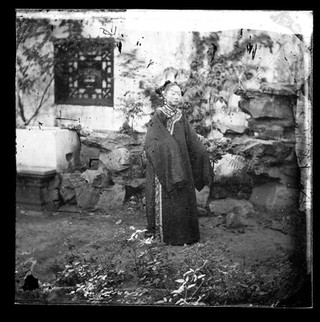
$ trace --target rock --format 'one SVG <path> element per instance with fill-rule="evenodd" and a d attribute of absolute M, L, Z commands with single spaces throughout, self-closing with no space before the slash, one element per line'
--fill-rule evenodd
<path fill-rule="evenodd" d="M 196 195 L 197 205 L 202 208 L 206 208 L 208 200 L 208 199 L 210 192 L 210 188 L 207 186 L 205 186 L 200 192 L 196 189 L 195 188 Z"/>
<path fill-rule="evenodd" d="M 60 174 L 61 178 L 61 181 L 59 191 L 61 197 L 64 203 L 68 203 L 72 201 L 75 202 L 76 193 L 75 188 L 81 186 L 81 184 L 85 182 L 85 181 L 84 177 L 83 179 L 80 172 L 77 172 L 73 173 L 64 173 Z"/>
<path fill-rule="evenodd" d="M 89 183 L 85 182 L 84 181 L 82 185 L 75 188 L 76 197 L 77 203 L 80 208 L 87 209 L 91 209 L 95 207 L 99 199 L 100 194 L 99 196 L 100 189 L 98 188 L 92 187 Z"/>
<path fill-rule="evenodd" d="M 74 188 L 65 187 L 61 187 L 60 190 L 60 195 L 64 203 L 76 203 L 76 198 L 75 200 L 76 194 Z"/>
<path fill-rule="evenodd" d="M 126 185 L 126 181 L 127 183 L 130 179 L 130 172 L 128 170 L 124 170 L 124 171 L 112 174 L 112 179 L 113 183 L 121 185 Z"/>
<path fill-rule="evenodd" d="M 254 158 L 259 160 L 259 162 L 268 165 L 277 164 L 281 164 L 285 158 L 286 158 L 291 154 L 294 149 L 294 144 L 291 145 L 274 140 L 263 140 L 245 136 L 244 137 L 236 138 L 234 139 L 230 148 L 233 154 L 246 155 L 249 160 Z"/>
<path fill-rule="evenodd" d="M 294 120 L 293 107 L 297 99 L 293 97 L 282 96 L 278 96 L 264 95 L 262 96 L 257 96 L 250 98 L 244 98 L 240 100 L 239 105 L 242 110 L 247 113 L 254 118 L 263 118 L 284 119 L 289 122 L 292 127 L 294 124 Z"/>
<path fill-rule="evenodd" d="M 93 180 L 100 174 L 103 173 L 102 170 L 91 170 L 89 169 L 87 170 L 81 174 L 81 177 L 85 179 L 85 181 L 91 184 L 92 184 Z"/>
<path fill-rule="evenodd" d="M 294 97 L 297 96 L 297 86 L 295 85 L 279 83 L 274 83 L 262 82 L 264 83 L 259 83 L 259 86 L 254 88 L 250 87 L 250 88 L 243 89 L 239 87 L 235 92 L 236 95 L 240 95 L 247 98 L 258 97 L 266 94 L 271 95 L 290 96 Z"/>
<path fill-rule="evenodd" d="M 212 129 L 208 135 L 207 134 L 207 139 L 212 140 L 219 140 L 224 138 L 223 134 L 219 131 L 218 130 Z"/>
<path fill-rule="evenodd" d="M 108 188 L 104 188 L 100 193 L 100 195 L 99 200 L 97 205 L 97 209 L 103 209 L 107 211 L 116 209 L 122 206 L 125 199 L 125 193 L 126 195 L 125 187 L 119 184 L 116 184 Z"/>
<path fill-rule="evenodd" d="M 226 214 L 231 213 L 234 209 L 236 207 L 240 207 L 242 209 L 241 212 L 244 217 L 251 214 L 255 212 L 254 206 L 251 202 L 246 200 L 238 199 L 227 198 L 227 199 L 216 200 L 210 201 L 209 206 L 210 211 L 215 213 L 215 215 Z"/>
<path fill-rule="evenodd" d="M 106 174 L 104 171 L 96 176 L 92 182 L 92 186 L 95 187 L 100 188 L 109 187 L 112 183 L 112 179 L 110 173 Z"/>
<path fill-rule="evenodd" d="M 98 187 L 96 188 L 106 187 L 110 186 L 110 185 L 112 181 L 110 172 L 106 171 L 104 171 L 101 167 L 97 169 L 99 170 L 91 170 L 89 169 L 82 173 L 82 175 L 81 175 L 86 181 L 87 182 L 93 186 L 91 187 Z"/>
<path fill-rule="evenodd" d="M 269 83 L 265 82 L 267 83 L 262 83 L 260 89 L 261 87 L 261 93 L 266 93 L 275 95 L 286 96 L 293 96 L 293 97 L 297 96 L 297 86 L 295 85 L 279 83 Z"/>
<path fill-rule="evenodd" d="M 99 160 L 103 163 L 106 168 L 112 172 L 119 172 L 129 168 L 131 163 L 130 156 L 130 151 L 126 148 L 118 148 L 118 149 L 108 152 L 101 153 L 99 156 Z"/>
<path fill-rule="evenodd" d="M 125 182 L 125 185 L 136 189 L 140 189 L 144 188 L 146 181 L 146 179 L 144 178 L 134 178 Z"/>
<path fill-rule="evenodd" d="M 246 226 L 246 217 L 248 213 L 246 208 L 241 206 L 235 206 L 226 216 L 226 223 L 225 223 L 227 228 L 240 228 Z"/>
<path fill-rule="evenodd" d="M 212 117 L 212 121 L 216 127 L 217 128 L 223 133 L 224 133 L 228 130 L 230 130 L 237 133 L 242 133 L 247 129 L 248 125 L 248 118 L 250 118 L 251 117 L 247 114 L 241 111 L 237 112 L 235 112 L 228 114 L 224 112 L 217 113 Z"/>
<path fill-rule="evenodd" d="M 295 188 L 290 188 L 280 183 L 270 182 L 253 188 L 252 194 L 249 201 L 256 207 L 264 211 L 271 213 L 278 213 L 285 214 L 294 210 L 297 210 L 299 206 L 299 190 Z"/>
<path fill-rule="evenodd" d="M 274 166 L 270 167 L 263 165 L 263 164 L 255 166 L 255 174 L 260 175 L 266 175 L 271 178 L 274 179 L 278 179 L 279 182 L 286 186 L 296 187 L 297 188 L 299 184 L 299 169 L 298 165 L 293 163 L 294 164 L 286 164 L 278 166 Z"/>
<path fill-rule="evenodd" d="M 75 188 L 81 186 L 85 181 L 83 177 L 80 175 L 82 175 L 81 172 L 77 171 L 78 172 L 64 174 L 64 177 L 66 174 L 69 181 L 70 182 L 72 187 Z"/>
<path fill-rule="evenodd" d="M 292 124 L 292 122 L 285 119 L 270 119 L 266 118 L 262 119 L 257 119 L 251 118 L 248 122 L 248 126 L 250 130 L 257 133 L 256 137 L 262 139 L 284 140 L 289 140 L 295 143 L 295 138 L 294 127 Z"/>
<path fill-rule="evenodd" d="M 84 137 L 80 137 L 82 143 L 88 147 L 98 148 L 99 150 L 107 152 L 108 151 L 112 151 L 119 148 L 134 146 L 139 145 L 139 142 L 130 136 L 126 134 L 120 133 L 113 131 L 107 131 L 99 132 L 95 131 Z"/>
<path fill-rule="evenodd" d="M 255 175 L 254 181 L 262 183 L 260 180 L 264 178 L 270 181 L 275 181 L 275 179 L 286 185 L 297 187 L 300 173 L 295 152 L 295 145 L 274 140 L 264 140 L 247 137 L 235 138 L 232 143 L 231 149 L 234 154 L 246 155 L 245 162 L 250 168 L 256 176 Z M 216 171 L 218 171 L 220 167 L 216 166 Z"/>
<path fill-rule="evenodd" d="M 145 178 L 145 165 L 143 159 L 143 155 L 144 154 L 141 153 L 137 154 L 131 154 L 130 161 L 131 162 L 130 167 L 127 168 L 121 171 L 113 172 L 112 173 L 112 181 L 115 183 L 126 185 L 132 180 L 135 179 L 141 179 Z M 101 166 L 106 169 L 107 169 L 105 165 L 101 162 Z"/>
<path fill-rule="evenodd" d="M 243 136 L 234 138 L 229 151 L 234 154 L 238 154 L 245 157 L 246 163 L 252 176 L 252 180 L 254 185 L 250 199 L 253 204 L 263 210 L 274 213 L 278 212 L 282 213 L 297 208 L 298 200 L 298 188 L 300 173 L 295 152 L 295 122 L 294 113 L 296 113 L 297 97 L 296 86 L 281 84 L 264 83 L 255 89 L 246 89 L 236 93 L 242 97 L 239 103 L 240 109 L 251 116 L 248 122 L 249 134 L 253 133 L 254 137 Z"/>

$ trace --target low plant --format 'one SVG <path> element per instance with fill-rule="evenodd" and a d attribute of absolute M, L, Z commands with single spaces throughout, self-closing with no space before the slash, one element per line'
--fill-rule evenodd
<path fill-rule="evenodd" d="M 143 304 L 181 305 L 192 306 L 203 305 L 218 306 L 222 305 L 245 304 L 276 306 L 283 297 L 287 296 L 294 285 L 294 278 L 296 274 L 289 259 L 285 257 L 268 259 L 268 268 L 275 271 L 271 279 L 263 264 L 255 265 L 246 263 L 245 259 L 236 259 L 232 256 L 231 249 L 224 243 L 213 240 L 184 247 L 178 251 L 159 243 L 154 238 L 145 238 L 145 230 L 130 226 L 129 231 L 120 226 L 115 235 L 114 242 L 118 245 L 113 247 L 108 256 L 101 255 L 101 251 L 88 259 L 74 251 L 66 257 L 66 264 L 55 283 L 42 284 L 39 291 L 43 292 L 45 300 L 50 302 L 57 292 L 63 292 L 65 302 Z M 135 288 L 126 288 L 128 281 L 131 286 L 134 281 Z M 175 251 L 176 261 L 170 257 Z"/>
<path fill-rule="evenodd" d="M 169 277 L 170 266 L 167 252 L 161 250 L 154 238 L 144 238 L 145 229 L 137 229 L 131 225 L 130 230 L 133 231 L 128 238 L 128 232 L 124 229 L 119 228 L 114 237 L 117 247 L 113 247 L 113 251 L 107 256 L 103 256 L 98 254 L 87 259 L 74 253 L 70 254 L 66 258 L 67 263 L 62 271 L 58 275 L 55 285 L 46 285 L 46 291 L 53 290 L 58 287 L 68 289 L 68 294 L 74 296 L 73 301 L 81 301 L 97 303 L 109 303 L 113 301 L 117 298 L 121 303 L 133 301 L 133 297 L 137 297 L 141 292 L 132 293 L 123 289 L 123 282 L 136 278 L 142 289 L 149 288 L 167 288 L 166 282 L 171 278 Z M 129 260 L 123 263 L 121 259 L 128 256 Z M 126 295 L 126 299 L 119 299 Z"/>
<path fill-rule="evenodd" d="M 177 305 L 207 305 L 214 306 L 238 304 L 267 305 L 276 306 L 287 289 L 291 287 L 289 275 L 292 273 L 292 268 L 287 258 L 280 259 L 278 263 L 275 263 L 275 268 L 280 272 L 271 279 L 258 267 L 253 266 L 249 266 L 244 262 L 233 262 L 231 258 L 227 254 L 231 252 L 226 245 L 221 243 L 217 245 L 210 241 L 204 244 L 198 243 L 182 251 L 185 253 L 183 266 L 176 280 L 177 286 L 171 293 L 170 298 L 160 303 L 171 302 Z"/>
<path fill-rule="evenodd" d="M 121 263 L 114 261 L 110 258 L 104 258 L 98 255 L 98 260 L 92 258 L 88 260 L 84 259 L 78 259 L 66 265 L 56 282 L 56 285 L 73 287 L 69 294 L 75 296 L 75 300 L 87 300 L 91 302 L 98 302 L 102 301 L 107 302 L 113 299 L 114 296 L 117 295 L 116 289 L 126 277 L 124 270 L 120 269 Z"/>
<path fill-rule="evenodd" d="M 156 240 L 152 237 L 144 238 L 145 229 L 143 230 L 135 230 L 130 237 L 125 242 L 126 247 L 132 258 L 134 263 L 134 270 L 140 282 L 149 287 L 157 287 L 155 288 L 167 287 L 170 269 L 170 261 L 168 252 L 164 251 Z"/>
<path fill-rule="evenodd" d="M 172 291 L 173 297 L 179 299 L 174 303 L 177 305 L 206 305 L 201 301 L 205 294 L 201 294 L 201 290 L 206 280 L 206 274 L 203 274 L 204 267 L 209 261 L 205 260 L 202 266 L 198 267 L 194 269 L 189 267 L 189 270 L 183 274 L 182 278 L 175 280 L 179 285 L 178 289 Z"/>

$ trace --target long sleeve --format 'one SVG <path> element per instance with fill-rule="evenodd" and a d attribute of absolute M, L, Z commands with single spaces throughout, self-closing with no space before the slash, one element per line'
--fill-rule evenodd
<path fill-rule="evenodd" d="M 167 130 L 157 114 L 154 115 L 148 126 L 148 129 L 146 137 L 145 149 L 147 157 L 153 166 L 155 173 L 166 192 L 170 193 L 176 189 L 188 183 L 188 179 L 184 168 L 180 149 L 178 144 L 174 138 L 170 134 Z"/>
<path fill-rule="evenodd" d="M 211 186 L 213 181 L 214 176 L 212 167 L 210 163 L 209 155 L 205 146 L 201 142 L 197 134 L 194 130 L 189 123 L 185 117 L 185 127 L 187 144 L 189 153 L 194 182 L 195 186 L 198 191 L 202 190 L 204 186 Z"/>

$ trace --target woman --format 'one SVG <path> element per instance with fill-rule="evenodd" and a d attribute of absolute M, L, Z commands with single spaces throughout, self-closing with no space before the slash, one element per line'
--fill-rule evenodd
<path fill-rule="evenodd" d="M 200 240 L 195 188 L 200 192 L 205 185 L 211 186 L 213 179 L 213 172 L 205 146 L 201 142 L 199 137 L 190 125 L 185 116 L 178 107 L 182 95 L 180 87 L 175 83 L 167 81 L 160 91 L 164 99 L 164 105 L 157 108 L 148 125 L 145 146 L 145 150 L 147 158 L 146 173 L 146 200 L 147 230 L 149 235 L 159 236 L 161 241 L 167 244 L 176 245 L 191 244 Z"/>

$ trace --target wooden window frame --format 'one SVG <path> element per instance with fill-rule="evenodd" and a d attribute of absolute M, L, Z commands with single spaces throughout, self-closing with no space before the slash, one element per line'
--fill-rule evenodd
<path fill-rule="evenodd" d="M 110 38 L 83 38 L 79 39 L 59 39 L 54 42 L 54 73 L 55 77 L 54 96 L 56 104 L 79 105 L 91 105 L 114 106 L 114 40 Z"/>

